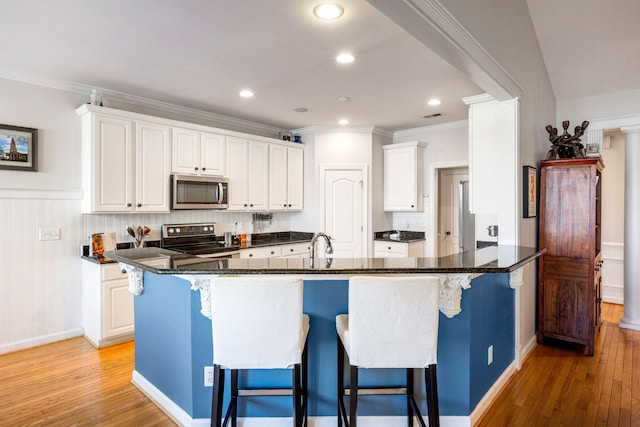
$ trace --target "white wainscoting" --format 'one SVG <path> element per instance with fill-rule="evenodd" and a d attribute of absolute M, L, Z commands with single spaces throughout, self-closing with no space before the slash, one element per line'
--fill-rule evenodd
<path fill-rule="evenodd" d="M 178 211 L 165 214 L 85 215 L 80 214 L 81 191 L 33 190 L 21 190 L 5 189 L 0 191 L 0 354 L 32 347 L 82 335 L 81 310 L 81 246 L 88 244 L 88 235 L 99 232 L 115 232 L 119 243 L 131 241 L 125 231 L 126 225 L 146 225 L 152 228 L 151 239 L 160 239 L 160 225 L 167 223 L 214 222 L 232 227 L 238 222 L 241 232 L 252 232 L 252 214 L 215 211 Z M 270 224 L 265 224 L 261 232 L 289 231 L 290 227 L 289 213 L 275 213 Z M 39 241 L 39 231 L 44 228 L 60 229 L 60 240 Z"/>
<path fill-rule="evenodd" d="M 80 191 L 55 191 L 39 190 L 35 191 L 10 192 L 4 191 L 0 197 L 0 354 L 80 335 L 81 331 L 80 290 L 81 266 L 78 251 L 81 230 Z M 39 241 L 39 230 L 43 228 L 55 228 L 60 230 L 60 240 Z"/>
<path fill-rule="evenodd" d="M 620 304 L 624 303 L 624 243 L 603 242 L 601 250 L 603 263 L 602 268 L 602 299 L 606 302 Z"/>

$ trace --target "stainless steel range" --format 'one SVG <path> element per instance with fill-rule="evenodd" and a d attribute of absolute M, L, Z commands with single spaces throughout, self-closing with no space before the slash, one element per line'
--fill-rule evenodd
<path fill-rule="evenodd" d="M 225 245 L 224 238 L 216 236 L 215 223 L 193 223 L 191 224 L 166 224 L 162 226 L 161 243 L 162 248 L 184 252 L 188 254 L 203 258 L 238 258 L 240 253 L 238 245 Z"/>

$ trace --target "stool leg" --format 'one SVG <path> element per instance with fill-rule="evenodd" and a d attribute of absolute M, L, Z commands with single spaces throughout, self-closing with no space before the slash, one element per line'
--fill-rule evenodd
<path fill-rule="evenodd" d="M 300 364 L 295 364 L 292 370 L 292 386 L 293 390 L 292 394 L 293 400 L 293 423 L 294 427 L 302 427 L 301 410 L 301 375 L 300 371 L 301 369 Z"/>
<path fill-rule="evenodd" d="M 336 335 L 337 339 L 337 394 L 338 398 L 337 403 L 338 427 L 342 427 L 343 424 L 342 419 L 342 408 L 344 400 L 344 349 L 339 335 Z"/>
<path fill-rule="evenodd" d="M 211 418 L 211 427 L 221 427 L 222 410 L 224 391 L 224 370 L 218 365 L 214 365 L 214 373 L 212 401 Z"/>
<path fill-rule="evenodd" d="M 232 427 L 237 427 L 238 402 L 238 370 L 234 369 L 235 370 L 231 370 L 231 393 L 232 397 L 231 398 L 231 404 L 233 405 L 233 409 L 231 423 L 232 421 Z"/>
<path fill-rule="evenodd" d="M 349 427 L 357 427 L 357 414 L 358 392 L 358 367 L 351 365 L 350 388 L 350 412 Z"/>
<path fill-rule="evenodd" d="M 413 420 L 414 416 L 413 411 L 412 401 L 410 400 L 414 398 L 414 370 L 409 367 L 406 371 L 407 408 L 408 420 L 408 427 L 413 427 Z"/>
<path fill-rule="evenodd" d="M 303 349 L 302 360 L 302 408 L 304 420 L 304 427 L 307 427 L 307 423 L 308 415 L 307 411 L 308 401 L 308 341 L 306 341 Z"/>
<path fill-rule="evenodd" d="M 436 364 L 431 364 L 425 370 L 425 376 L 427 400 L 428 411 L 429 427 L 439 427 L 439 413 L 438 400 L 437 385 Z"/>

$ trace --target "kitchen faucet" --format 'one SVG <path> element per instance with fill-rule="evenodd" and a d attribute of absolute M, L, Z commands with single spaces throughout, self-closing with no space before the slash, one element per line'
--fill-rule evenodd
<path fill-rule="evenodd" d="M 319 237 L 323 237 L 325 239 L 326 243 L 325 253 L 328 254 L 333 254 L 333 250 L 331 242 L 331 237 L 325 234 L 326 233 L 319 232 L 321 233 L 316 233 L 311 240 L 310 246 L 309 251 L 310 249 L 310 258 L 312 261 L 315 257 L 315 248 L 317 240 Z"/>

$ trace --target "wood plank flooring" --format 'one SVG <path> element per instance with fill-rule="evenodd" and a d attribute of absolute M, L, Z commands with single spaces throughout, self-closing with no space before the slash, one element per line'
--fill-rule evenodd
<path fill-rule="evenodd" d="M 584 356 L 578 346 L 564 344 L 537 346 L 524 364 L 522 369 L 512 377 L 494 403 L 476 425 L 482 427 L 519 426 L 640 426 L 640 331 L 623 330 L 617 326 L 622 313 L 622 305 L 603 304 L 603 327 L 597 338 L 594 357 Z M 176 426 L 174 422 L 130 383 L 133 366 L 134 347 L 131 341 L 108 347 L 98 351 L 82 337 L 0 356 L 0 426 Z"/>
<path fill-rule="evenodd" d="M 623 314 L 623 306 L 614 304 L 603 304 L 603 323 L 595 343 L 594 357 L 585 356 L 581 346 L 558 342 L 551 345 L 537 346 L 523 365 L 522 369 L 512 377 L 497 398 L 475 426 L 480 427 L 521 426 L 602 426 L 613 427 L 640 426 L 640 331 L 619 328 L 618 323 Z"/>
<path fill-rule="evenodd" d="M 134 364 L 134 351 L 133 340 L 97 350 L 82 337 L 56 343 L 0 356 L 0 426 L 143 426 L 173 426 L 177 425 L 130 382 Z"/>

